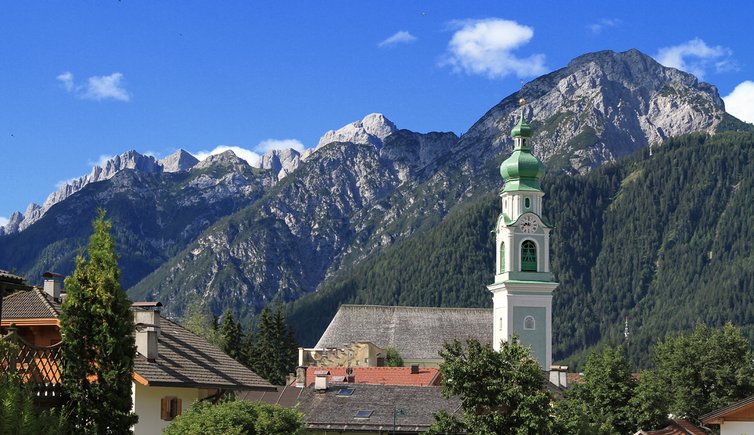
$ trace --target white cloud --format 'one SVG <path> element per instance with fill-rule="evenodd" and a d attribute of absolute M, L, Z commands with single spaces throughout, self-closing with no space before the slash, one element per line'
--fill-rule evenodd
<path fill-rule="evenodd" d="M 512 73 L 520 78 L 534 76 L 542 74 L 546 71 L 544 54 L 535 54 L 526 58 L 517 57 L 512 51 L 530 41 L 534 34 L 533 29 L 513 21 L 495 18 L 480 20 L 468 20 L 451 23 L 452 27 L 457 29 L 451 38 L 445 58 L 441 61 L 440 65 L 450 65 L 454 71 L 487 76 L 489 78 L 502 78 Z"/>
<path fill-rule="evenodd" d="M 0 227 L 3 227 L 8 224 L 9 220 L 8 218 L 1 216 L 0 217 Z"/>
<path fill-rule="evenodd" d="M 701 80 L 709 68 L 714 68 L 716 72 L 724 72 L 738 69 L 735 63 L 731 58 L 732 52 L 729 48 L 718 46 L 710 46 L 698 37 L 682 44 L 674 46 L 660 48 L 655 58 L 663 65 L 685 71 L 695 75 Z"/>
<path fill-rule="evenodd" d="M 63 73 L 56 77 L 56 79 L 60 81 L 66 91 L 71 92 L 72 92 L 74 88 L 73 75 L 71 72 L 68 71 Z"/>
<path fill-rule="evenodd" d="M 86 87 L 84 92 L 82 98 L 98 101 L 105 99 L 112 99 L 122 101 L 129 101 L 130 97 L 126 90 L 122 87 L 121 82 L 123 74 L 117 72 L 107 76 L 94 76 L 88 78 Z"/>
<path fill-rule="evenodd" d="M 73 94 L 78 98 L 98 101 L 110 99 L 126 102 L 130 100 L 130 95 L 123 86 L 121 82 L 124 77 L 122 73 L 116 72 L 106 76 L 93 76 L 88 78 L 85 84 L 77 85 L 74 80 L 74 76 L 71 72 L 67 71 L 56 77 L 62 84 L 65 90 Z"/>
<path fill-rule="evenodd" d="M 259 143 L 255 149 L 259 153 L 263 154 L 271 150 L 280 149 L 284 149 L 291 148 L 299 152 L 303 151 L 305 147 L 304 147 L 303 143 L 296 139 L 266 139 Z"/>
<path fill-rule="evenodd" d="M 417 38 L 407 31 L 399 31 L 394 34 L 379 43 L 377 47 L 388 47 L 403 43 L 411 43 L 417 40 Z"/>
<path fill-rule="evenodd" d="M 596 23 L 594 23 L 587 25 L 587 29 L 589 29 L 593 34 L 597 35 L 601 33 L 605 29 L 619 26 L 622 22 L 618 19 L 607 19 L 605 18 Z"/>
<path fill-rule="evenodd" d="M 238 157 L 246 161 L 250 165 L 255 167 L 259 166 L 260 155 L 253 151 L 235 146 L 219 145 L 210 151 L 200 151 L 196 153 L 191 153 L 199 160 L 203 160 L 212 155 L 220 154 L 229 150 L 234 152 L 233 153 Z"/>
<path fill-rule="evenodd" d="M 727 112 L 743 121 L 750 123 L 754 123 L 754 81 L 744 81 L 735 87 L 731 93 L 723 98 Z"/>
<path fill-rule="evenodd" d="M 88 165 L 93 166 L 97 166 L 104 167 L 107 162 L 115 157 L 115 156 L 111 155 L 101 154 L 96 161 L 92 160 L 88 160 Z"/>

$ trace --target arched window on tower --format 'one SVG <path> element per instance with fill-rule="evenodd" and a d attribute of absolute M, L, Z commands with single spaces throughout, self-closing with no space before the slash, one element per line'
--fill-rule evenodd
<path fill-rule="evenodd" d="M 500 263 L 499 267 L 500 273 L 504 273 L 505 271 L 505 243 L 501 241 L 500 250 Z"/>
<path fill-rule="evenodd" d="M 523 329 L 526 330 L 535 330 L 535 320 L 533 316 L 526 316 L 524 319 Z"/>
<path fill-rule="evenodd" d="M 527 240 L 522 243 L 521 248 L 521 271 L 526 272 L 537 272 L 537 257 L 536 246 L 534 242 L 530 240 Z"/>

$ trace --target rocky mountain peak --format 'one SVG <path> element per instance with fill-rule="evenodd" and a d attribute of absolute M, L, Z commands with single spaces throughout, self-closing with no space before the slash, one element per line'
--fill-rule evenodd
<path fill-rule="evenodd" d="M 107 160 L 103 165 L 95 165 L 90 174 L 69 181 L 63 184 L 54 192 L 50 194 L 41 206 L 35 203 L 29 204 L 25 213 L 21 217 L 21 221 L 6 224 L 5 233 L 9 234 L 24 230 L 37 221 L 54 205 L 64 200 L 90 183 L 109 179 L 122 170 L 129 169 L 147 173 L 158 173 L 162 171 L 162 166 L 151 156 L 145 156 L 133 150 L 131 150 Z"/>
<path fill-rule="evenodd" d="M 200 161 L 198 159 L 189 153 L 182 149 L 178 149 L 177 151 L 161 160 L 158 162 L 162 167 L 164 172 L 169 172 L 169 173 L 185 171 L 190 169 Z"/>
<path fill-rule="evenodd" d="M 299 166 L 301 158 L 301 154 L 297 151 L 288 147 L 287 149 L 280 149 L 270 150 L 261 157 L 259 165 L 262 169 L 269 169 L 276 175 L 278 179 L 281 179 L 295 170 Z"/>
<path fill-rule="evenodd" d="M 724 106 L 715 86 L 698 81 L 693 75 L 672 68 L 664 67 L 651 57 L 633 49 L 624 52 L 602 51 L 583 55 L 572 60 L 568 66 L 538 78 L 524 85 L 520 91 L 507 97 L 484 115 L 461 139 L 458 148 L 479 147 L 478 155 L 495 155 L 511 144 L 509 132 L 522 110 L 535 131 L 533 140 L 534 152 L 552 168 L 563 168 L 568 171 L 583 173 L 606 162 L 631 153 L 638 149 L 662 142 L 666 138 L 691 132 L 706 131 L 712 133 L 724 114 Z M 520 108 L 517 101 L 523 96 L 527 106 Z"/>
<path fill-rule="evenodd" d="M 192 169 L 196 169 L 199 170 L 208 168 L 215 165 L 238 167 L 249 167 L 249 163 L 240 158 L 231 150 L 228 150 L 221 153 L 212 155 L 209 156 L 195 165 Z"/>
<path fill-rule="evenodd" d="M 374 113 L 368 115 L 361 120 L 353 122 L 337 130 L 330 130 L 321 137 L 315 150 L 323 146 L 333 142 L 349 142 L 357 144 L 372 144 L 378 150 L 382 147 L 384 139 L 391 134 L 397 131 L 396 125 L 380 113 Z"/>

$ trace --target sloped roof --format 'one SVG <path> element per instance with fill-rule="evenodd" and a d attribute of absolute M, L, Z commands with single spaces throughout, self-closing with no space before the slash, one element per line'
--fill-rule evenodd
<path fill-rule="evenodd" d="M 160 335 L 158 341 L 158 356 L 154 362 L 150 362 L 143 356 L 138 354 L 134 361 L 134 372 L 152 386 L 166 386 L 233 389 L 231 390 L 260 388 L 274 390 L 275 387 L 246 367 L 235 360 L 207 341 L 168 319 L 160 317 Z"/>
<path fill-rule="evenodd" d="M 35 287 L 27 291 L 17 291 L 3 298 L 2 315 L 2 320 L 25 319 L 58 319 L 61 310 L 60 303 L 51 297 L 40 288 Z"/>
<path fill-rule="evenodd" d="M 0 269 L 0 281 L 4 281 L 9 282 L 16 284 L 22 284 L 24 280 L 24 278 L 4 270 Z"/>
<path fill-rule="evenodd" d="M 492 343 L 492 310 L 479 308 L 449 308 L 360 305 L 342 305 L 318 342 L 315 348 L 339 348 L 354 342 L 369 341 L 382 348 L 394 347 L 404 360 L 439 359 L 438 351 L 442 349 L 443 344 L 455 340 L 476 339 L 483 343 Z"/>
<path fill-rule="evenodd" d="M 393 409 L 402 409 L 404 415 L 395 416 L 396 432 L 423 432 L 434 423 L 434 413 L 444 410 L 453 415 L 459 414 L 460 400 L 456 398 L 446 399 L 442 396 L 440 387 L 389 386 L 375 385 L 336 385 L 323 392 L 317 392 L 312 388 L 305 388 L 299 399 L 299 409 L 304 413 L 305 428 L 313 430 L 354 431 L 389 431 L 393 429 Z M 353 394 L 346 396 L 337 395 L 340 388 L 353 388 Z M 358 411 L 372 411 L 367 418 L 355 417 Z"/>
<path fill-rule="evenodd" d="M 415 386 L 424 386 L 439 385 L 440 376 L 440 372 L 438 368 L 419 368 L 418 373 L 411 373 L 411 367 L 352 367 L 352 373 L 353 381 L 348 384 L 392 385 Z M 310 386 L 314 384 L 316 376 L 315 372 L 326 370 L 330 375 L 327 375 L 328 383 L 332 383 L 334 378 L 347 376 L 346 367 L 313 367 L 307 367 L 306 378 L 306 386 Z"/>
<path fill-rule="evenodd" d="M 708 433 L 686 420 L 682 419 L 675 419 L 667 426 L 661 429 L 650 431 L 640 431 L 636 434 L 647 435 L 705 435 Z"/>
<path fill-rule="evenodd" d="M 732 420 L 738 417 L 745 417 L 739 421 L 752 421 L 752 419 L 747 417 L 754 408 L 754 395 L 701 416 L 700 419 L 703 424 L 722 424 L 724 420 Z"/>
<path fill-rule="evenodd" d="M 134 363 L 135 379 L 148 385 L 204 388 L 241 389 L 275 389 L 275 387 L 204 339 L 162 316 L 160 322 L 161 331 L 158 341 L 158 358 L 151 363 L 143 356 L 137 353 Z M 26 291 L 18 291 L 3 298 L 2 321 L 18 319 L 58 319 L 61 309 L 60 305 L 42 290 L 36 287 Z"/>

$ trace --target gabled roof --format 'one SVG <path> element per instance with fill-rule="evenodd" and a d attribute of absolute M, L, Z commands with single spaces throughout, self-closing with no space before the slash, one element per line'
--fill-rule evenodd
<path fill-rule="evenodd" d="M 476 339 L 483 343 L 492 343 L 492 310 L 477 308 L 447 308 L 358 305 L 342 305 L 315 347 L 319 349 L 328 348 L 339 348 L 354 342 L 369 341 L 382 348 L 394 347 L 404 360 L 416 360 L 439 359 L 438 351 L 442 349 L 443 344 L 455 340 Z"/>
<path fill-rule="evenodd" d="M 152 363 L 138 353 L 134 362 L 134 379 L 144 385 L 206 388 L 239 389 L 275 389 L 275 387 L 204 339 L 164 317 L 160 317 L 160 334 L 158 340 L 158 357 Z M 3 298 L 2 321 L 4 325 L 13 322 L 22 326 L 24 319 L 50 320 L 49 324 L 58 325 L 58 320 L 61 309 L 60 305 L 38 287 L 27 291 L 18 291 Z"/>
<path fill-rule="evenodd" d="M 260 388 L 274 390 L 275 387 L 246 367 L 235 360 L 207 341 L 168 319 L 160 317 L 160 335 L 158 341 L 158 357 L 152 362 L 138 353 L 134 361 L 135 379 L 144 385 L 207 388 L 218 388 L 235 390 Z"/>
<path fill-rule="evenodd" d="M 721 424 L 725 421 L 754 421 L 751 415 L 754 414 L 754 395 L 727 406 L 706 414 L 700 417 L 703 424 Z"/>
<path fill-rule="evenodd" d="M 435 386 L 439 385 L 440 377 L 440 371 L 436 368 L 419 368 L 418 373 L 411 373 L 411 367 L 352 367 L 352 375 L 353 380 L 348 382 L 350 385 L 359 384 L 382 385 L 423 386 Z M 328 373 L 327 377 L 328 383 L 332 383 L 336 379 L 342 379 L 347 376 L 346 367 L 307 367 L 306 378 L 306 387 L 310 386 L 314 384 L 316 376 L 315 372 L 324 371 Z"/>
<path fill-rule="evenodd" d="M 29 319 L 45 319 L 56 320 L 59 316 L 61 308 L 59 302 L 55 300 L 40 288 L 35 287 L 26 291 L 17 291 L 3 298 L 2 313 L 2 320 L 3 324 L 7 324 L 12 323 L 16 320 Z"/>
<path fill-rule="evenodd" d="M 705 435 L 708 433 L 686 420 L 682 419 L 674 419 L 669 425 L 664 428 L 652 431 L 641 431 L 637 432 L 637 435 Z"/>
<path fill-rule="evenodd" d="M 317 392 L 312 388 L 305 388 L 299 399 L 299 409 L 304 413 L 305 428 L 313 430 L 352 431 L 380 431 L 387 432 L 393 429 L 394 410 L 398 409 L 403 411 L 403 415 L 397 414 L 395 418 L 397 432 L 424 432 L 434 423 L 434 414 L 444 409 L 451 415 L 459 415 L 460 400 L 456 398 L 446 399 L 441 396 L 441 387 L 429 387 L 362 385 L 355 386 L 346 384 L 333 386 L 324 392 Z M 340 388 L 353 388 L 352 394 L 346 396 L 337 394 Z M 365 411 L 363 415 L 369 414 L 368 417 L 361 418 L 357 417 L 357 411 Z"/>

